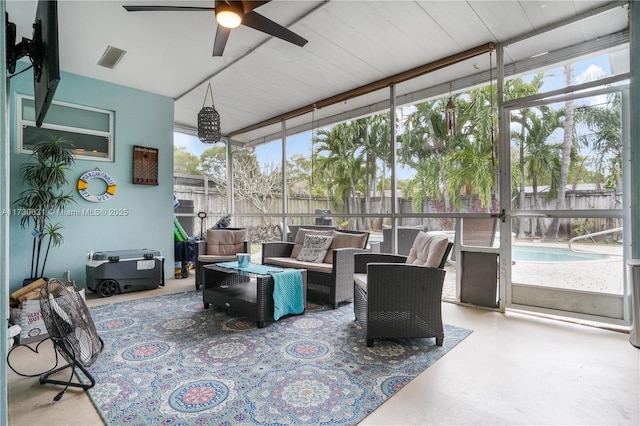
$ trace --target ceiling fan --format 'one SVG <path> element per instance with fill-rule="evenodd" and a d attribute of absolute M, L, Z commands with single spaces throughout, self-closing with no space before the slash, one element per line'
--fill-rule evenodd
<path fill-rule="evenodd" d="M 302 47 L 309 41 L 253 10 L 271 0 L 253 1 L 215 0 L 215 7 L 166 6 L 122 6 L 129 12 L 168 11 L 172 12 L 197 11 L 215 11 L 215 16 L 218 23 L 214 43 L 213 56 L 222 56 L 225 47 L 232 28 L 242 25 L 249 27 Z"/>

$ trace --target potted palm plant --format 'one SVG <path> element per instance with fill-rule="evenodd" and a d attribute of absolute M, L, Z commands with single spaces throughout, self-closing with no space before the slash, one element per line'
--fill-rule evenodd
<path fill-rule="evenodd" d="M 71 150 L 73 146 L 66 138 L 48 133 L 46 139 L 36 144 L 30 157 L 30 161 L 22 165 L 20 169 L 20 175 L 28 188 L 21 192 L 14 204 L 21 216 L 20 223 L 22 229 L 33 227 L 32 234 L 33 238 L 31 268 L 29 277 L 24 284 L 44 276 L 45 268 L 50 249 L 63 244 L 63 238 L 60 231 L 63 227 L 60 222 L 54 223 L 53 219 L 69 205 L 75 201 L 71 192 L 64 192 L 67 185 L 66 174 L 74 163 L 74 157 Z"/>

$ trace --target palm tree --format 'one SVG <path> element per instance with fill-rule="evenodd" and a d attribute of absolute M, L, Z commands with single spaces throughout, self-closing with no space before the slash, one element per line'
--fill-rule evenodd
<path fill-rule="evenodd" d="M 558 187 L 561 167 L 561 151 L 562 145 L 547 142 L 555 130 L 562 127 L 562 119 L 564 115 L 564 110 L 553 110 L 547 106 L 542 106 L 535 110 L 531 109 L 521 110 L 520 115 L 512 119 L 521 125 L 521 132 L 512 131 L 512 140 L 523 138 L 520 142 L 524 148 L 524 156 L 522 160 L 523 173 L 530 178 L 533 188 L 533 195 L 534 209 L 538 209 L 538 180 L 540 176 L 549 176 L 550 194 L 555 196 Z M 540 231 L 540 235 L 544 235 L 544 222 L 537 220 L 537 227 Z M 538 235 L 537 229 L 532 229 L 532 235 Z"/>
<path fill-rule="evenodd" d="M 537 94 L 544 83 L 545 73 L 535 74 L 529 83 L 520 78 L 511 79 L 506 81 L 504 87 L 504 96 L 505 100 L 519 99 L 525 97 Z M 518 149 L 519 153 L 516 159 L 512 163 L 512 175 L 519 185 L 518 196 L 518 206 L 522 209 L 525 204 L 525 183 L 524 160 L 524 144 L 525 134 L 524 136 L 525 127 L 520 126 L 521 134 L 514 136 L 512 135 L 512 140 L 518 141 Z M 525 217 L 518 219 L 518 238 L 524 238 L 525 226 Z M 529 109 L 524 109 L 514 113 L 516 117 L 514 121 L 518 122 L 517 118 L 519 113 L 525 116 L 529 114 Z"/>
<path fill-rule="evenodd" d="M 496 142 L 494 136 L 494 130 L 497 126 L 497 118 L 492 101 L 495 97 L 495 91 L 493 86 L 487 86 L 469 92 L 469 100 L 464 102 L 460 110 L 464 113 L 459 120 L 463 127 L 453 142 L 454 147 L 444 160 L 444 167 L 446 171 L 446 192 L 456 206 L 461 206 L 460 195 L 463 193 L 467 195 L 476 194 L 479 198 L 481 207 L 489 211 L 495 197 L 497 164 L 496 153 Z"/>
<path fill-rule="evenodd" d="M 517 99 L 533 95 L 538 93 L 544 82 L 545 73 L 539 73 L 533 76 L 532 80 L 528 83 L 519 78 L 508 80 L 505 84 L 504 94 L 505 100 Z M 519 177 L 518 206 L 523 210 L 525 203 L 525 186 L 524 155 L 525 126 L 520 126 L 521 134 L 512 139 L 518 141 L 518 145 L 519 153 L 517 161 L 518 167 L 512 167 L 514 177 Z M 518 219 L 518 238 L 525 238 L 525 218 Z M 528 109 L 525 109 L 515 113 L 516 115 L 520 113 L 525 116 L 529 114 Z"/>
<path fill-rule="evenodd" d="M 316 150 L 316 166 L 313 172 L 320 182 L 324 183 L 326 191 L 336 203 L 345 205 L 345 213 L 360 213 L 359 197 L 364 189 L 361 184 L 365 173 L 365 166 L 363 158 L 357 155 L 358 142 L 357 138 L 358 134 L 356 127 L 346 123 L 341 123 L 329 129 L 318 130 L 314 143 L 318 143 Z"/>
<path fill-rule="evenodd" d="M 399 137 L 400 145 L 398 149 L 398 161 L 403 164 L 416 169 L 418 165 L 422 160 L 431 156 L 436 152 L 441 152 L 445 146 L 446 132 L 444 129 L 444 120 L 442 116 L 444 108 L 442 99 L 423 102 L 414 106 L 414 111 L 407 115 L 402 125 L 403 130 Z"/>
<path fill-rule="evenodd" d="M 574 143 L 573 131 L 574 127 L 574 100 L 566 100 L 564 109 L 565 113 L 563 130 L 564 128 L 564 133 L 561 154 L 561 167 L 556 202 L 556 209 L 561 210 L 565 209 L 565 196 L 571 162 L 571 154 Z M 556 215 L 552 221 L 547 232 L 546 237 L 552 239 L 558 239 L 559 223 L 559 219 Z M 564 66 L 565 82 L 568 87 L 573 83 L 573 64 L 569 63 Z"/>
<path fill-rule="evenodd" d="M 360 141 L 361 148 L 356 151 L 365 163 L 365 205 L 366 211 L 371 211 L 370 207 L 371 203 L 371 195 L 376 193 L 378 177 L 381 179 L 383 190 L 386 176 L 386 171 L 391 162 L 391 155 L 389 115 L 385 114 L 378 114 L 359 119 L 352 123 L 356 136 L 355 142 Z M 384 207 L 385 193 L 382 189 L 381 197 L 380 212 L 384 212 Z"/>
<path fill-rule="evenodd" d="M 444 118 L 444 104 L 443 100 L 426 101 L 414 106 L 415 110 L 407 116 L 403 124 L 404 129 L 399 138 L 400 146 L 398 153 L 399 162 L 415 169 L 416 175 L 406 183 L 407 196 L 412 198 L 412 204 L 415 211 L 423 211 L 424 199 L 441 200 L 446 175 L 443 168 L 443 161 L 450 146 L 451 137 L 447 135 Z M 445 199 L 445 209 L 448 209 L 449 202 Z M 459 125 L 465 120 L 458 120 Z"/>
<path fill-rule="evenodd" d="M 415 176 L 407 181 L 405 186 L 406 196 L 412 197 L 412 207 L 417 212 L 422 212 L 424 200 L 429 199 L 437 201 L 441 200 L 441 183 L 442 163 L 437 157 L 433 156 L 418 163 L 415 169 Z"/>
<path fill-rule="evenodd" d="M 608 95 L 606 106 L 594 106 L 578 108 L 576 115 L 576 121 L 587 126 L 590 131 L 580 138 L 580 143 L 584 146 L 592 149 L 595 154 L 596 175 L 598 187 L 604 182 L 605 188 L 621 188 L 622 139 L 621 96 L 619 92 Z"/>

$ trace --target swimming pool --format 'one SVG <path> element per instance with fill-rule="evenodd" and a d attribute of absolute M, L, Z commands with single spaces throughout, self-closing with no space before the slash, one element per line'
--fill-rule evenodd
<path fill-rule="evenodd" d="M 542 247 L 520 246 L 512 246 L 512 260 L 516 261 L 535 262 L 565 262 L 588 261 L 600 260 L 608 257 L 607 255 L 595 253 L 588 253 L 574 252 L 567 249 L 559 248 Z"/>

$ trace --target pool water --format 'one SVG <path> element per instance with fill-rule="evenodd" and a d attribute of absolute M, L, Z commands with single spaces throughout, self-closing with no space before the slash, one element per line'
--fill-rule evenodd
<path fill-rule="evenodd" d="M 595 253 L 585 253 L 573 252 L 567 249 L 542 247 L 516 246 L 512 246 L 512 260 L 517 261 L 559 262 L 591 261 L 604 259 L 608 257 L 607 255 Z"/>

